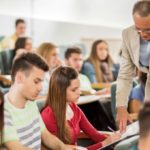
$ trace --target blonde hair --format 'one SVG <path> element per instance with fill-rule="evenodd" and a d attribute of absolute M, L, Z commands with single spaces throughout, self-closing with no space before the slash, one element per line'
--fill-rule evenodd
<path fill-rule="evenodd" d="M 38 47 L 37 52 L 40 56 L 42 56 L 47 62 L 47 57 L 50 53 L 50 52 L 56 48 L 57 48 L 54 44 L 50 43 L 43 43 Z"/>
<path fill-rule="evenodd" d="M 88 61 L 90 61 L 93 65 L 95 69 L 96 74 L 96 78 L 98 82 L 104 82 L 103 75 L 102 77 L 102 72 L 100 68 L 100 65 L 101 63 L 97 55 L 97 45 L 101 43 L 104 43 L 108 45 L 106 41 L 102 40 L 98 40 L 94 42 L 92 46 L 90 55 L 88 59 Z M 111 57 L 109 53 L 109 51 L 106 59 L 106 63 L 107 62 L 109 66 L 113 66 L 111 65 L 114 64 L 114 62 Z"/>

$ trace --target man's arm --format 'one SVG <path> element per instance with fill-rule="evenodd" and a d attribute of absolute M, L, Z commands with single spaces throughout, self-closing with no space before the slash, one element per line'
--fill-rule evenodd
<path fill-rule="evenodd" d="M 33 149 L 22 146 L 19 141 L 9 141 L 11 142 L 7 142 L 4 144 L 8 150 L 33 150 Z"/>
<path fill-rule="evenodd" d="M 120 67 L 119 74 L 117 80 L 117 85 L 116 98 L 117 116 L 118 117 L 116 117 L 119 128 L 121 132 L 124 132 L 126 129 L 127 121 L 130 121 L 131 123 L 131 120 L 127 111 L 127 106 L 129 94 L 131 90 L 132 86 L 132 82 L 133 76 L 135 70 L 135 66 L 131 59 L 131 57 L 129 53 L 129 51 L 126 45 L 127 43 L 126 31 L 125 33 L 124 31 L 122 37 L 123 37 L 122 48 L 122 55 Z"/>
<path fill-rule="evenodd" d="M 50 133 L 47 129 L 46 129 L 42 131 L 42 142 L 46 147 L 56 150 L 70 150 L 72 149 L 68 149 L 66 145 L 62 142 L 55 136 Z"/>

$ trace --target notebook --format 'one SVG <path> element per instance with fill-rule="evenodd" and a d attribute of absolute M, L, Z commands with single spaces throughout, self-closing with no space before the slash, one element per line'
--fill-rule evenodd
<path fill-rule="evenodd" d="M 99 150 L 107 150 L 118 143 L 124 140 L 134 136 L 139 135 L 139 122 L 137 121 L 127 126 L 126 132 L 123 134 L 122 135 L 120 139 L 110 144 L 105 146 L 105 147 L 100 148 Z M 117 132 L 119 132 L 118 130 Z"/>

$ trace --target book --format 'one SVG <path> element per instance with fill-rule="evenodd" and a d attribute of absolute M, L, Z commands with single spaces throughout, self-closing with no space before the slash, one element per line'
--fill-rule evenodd
<path fill-rule="evenodd" d="M 110 149 L 117 144 L 122 141 L 126 139 L 128 139 L 134 136 L 140 135 L 139 134 L 139 122 L 137 121 L 127 126 L 126 131 L 126 132 L 122 134 L 121 138 L 118 140 L 103 147 L 98 150 L 109 150 Z M 118 130 L 117 132 L 119 132 Z"/>

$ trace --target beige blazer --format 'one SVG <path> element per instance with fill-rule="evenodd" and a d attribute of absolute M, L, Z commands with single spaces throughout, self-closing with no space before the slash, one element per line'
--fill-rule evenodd
<path fill-rule="evenodd" d="M 136 67 L 143 72 L 148 73 L 149 75 L 150 70 L 145 67 L 142 67 L 139 63 L 140 44 L 140 37 L 134 26 L 131 26 L 123 31 L 122 36 L 122 56 L 121 61 L 119 74 L 117 80 L 116 100 L 116 106 L 127 106 L 128 102 L 128 98 L 132 87 L 132 83 L 133 77 L 135 70 Z M 146 83 L 145 92 L 145 100 L 150 100 L 150 78 L 148 74 L 148 78 Z"/>

